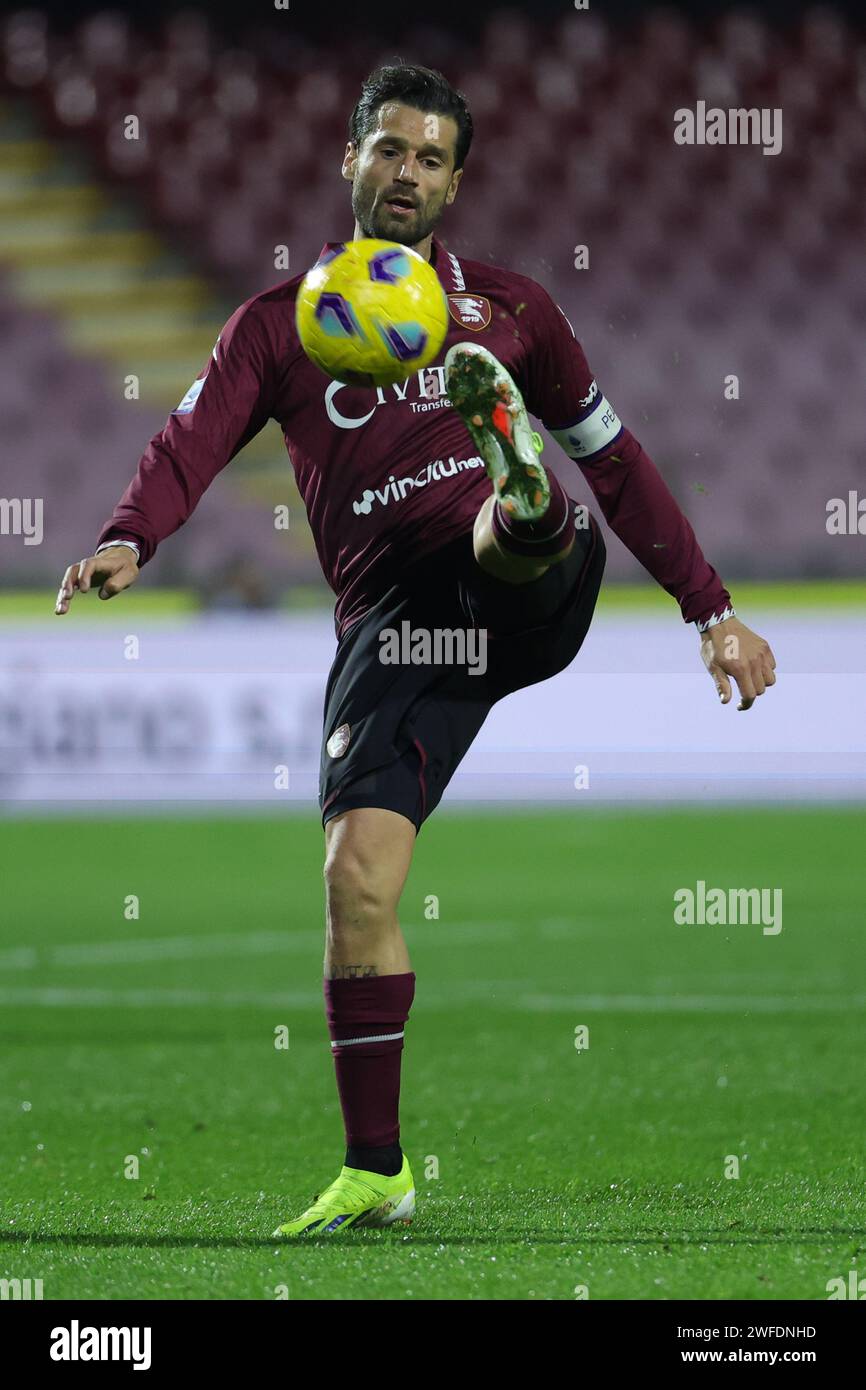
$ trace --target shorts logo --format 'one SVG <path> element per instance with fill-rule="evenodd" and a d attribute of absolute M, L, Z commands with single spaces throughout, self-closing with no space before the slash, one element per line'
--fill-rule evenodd
<path fill-rule="evenodd" d="M 345 723 L 336 729 L 327 741 L 326 750 L 329 756 L 336 759 L 344 755 L 348 747 L 351 734 L 350 726 Z"/>
<path fill-rule="evenodd" d="M 492 311 L 490 302 L 486 297 L 468 294 L 448 294 L 449 309 L 452 316 L 460 325 L 479 332 L 485 329 L 490 325 L 492 318 Z"/>

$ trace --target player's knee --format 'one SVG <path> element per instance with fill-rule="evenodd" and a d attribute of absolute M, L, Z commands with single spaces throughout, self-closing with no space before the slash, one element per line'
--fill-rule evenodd
<path fill-rule="evenodd" d="M 372 858 L 351 847 L 341 846 L 329 852 L 324 865 L 327 916 L 329 931 L 353 934 L 370 930 L 394 914 L 396 907 L 393 890 Z"/>

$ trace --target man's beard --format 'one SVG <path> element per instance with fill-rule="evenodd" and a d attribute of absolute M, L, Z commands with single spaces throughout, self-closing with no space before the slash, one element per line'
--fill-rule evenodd
<path fill-rule="evenodd" d="M 384 201 L 375 206 L 377 194 L 358 185 L 352 185 L 352 208 L 355 219 L 365 237 L 392 241 L 404 245 L 414 246 L 423 240 L 433 231 L 441 216 L 441 206 L 433 211 L 416 208 L 410 217 L 404 220 L 389 215 Z"/>

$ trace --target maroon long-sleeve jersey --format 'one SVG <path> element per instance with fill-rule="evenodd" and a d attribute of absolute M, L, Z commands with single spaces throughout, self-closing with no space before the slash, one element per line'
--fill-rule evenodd
<path fill-rule="evenodd" d="M 142 565 L 152 557 L 159 543 L 183 525 L 218 472 L 273 417 L 281 426 L 324 574 L 337 597 L 335 621 L 339 636 L 372 606 L 406 566 L 470 529 L 491 485 L 468 430 L 444 393 L 444 356 L 454 342 L 480 341 L 509 369 L 528 407 L 582 470 L 609 525 L 651 574 L 679 603 L 685 621 L 705 621 L 730 606 L 730 597 L 700 549 L 692 529 L 648 455 L 600 391 L 567 317 L 541 285 L 512 271 L 456 256 L 434 235 L 430 260 L 448 297 L 450 326 L 438 362 L 389 388 L 358 388 L 328 378 L 304 355 L 295 326 L 295 301 L 301 274 L 251 298 L 229 318 L 205 367 L 159 434 L 147 446 L 134 477 L 97 542 L 124 537 L 137 541 Z M 326 243 L 322 256 L 340 243 Z"/>

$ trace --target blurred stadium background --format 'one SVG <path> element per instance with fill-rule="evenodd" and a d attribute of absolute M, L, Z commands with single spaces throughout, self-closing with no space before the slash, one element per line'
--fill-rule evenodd
<path fill-rule="evenodd" d="M 440 68 L 469 98 L 477 128 L 459 199 L 439 231 L 455 253 L 504 264 L 542 281 L 568 313 L 605 391 L 668 479 L 745 620 L 773 642 L 781 681 L 747 717 L 720 708 L 676 608 L 610 535 L 608 582 L 588 644 L 571 671 L 495 709 L 421 842 L 406 897 L 406 927 L 438 1003 L 425 1027 L 432 1058 L 445 1020 L 469 1057 L 496 1029 L 535 1028 L 535 1046 L 501 1078 L 512 1116 L 460 1102 L 444 1119 L 458 1175 L 474 1176 L 462 1144 L 478 1121 L 502 1157 L 535 1094 L 571 1096 L 571 1080 L 549 1081 L 545 1047 L 573 1018 L 621 1016 L 633 1055 L 611 1043 L 596 1101 L 616 1100 L 597 1148 L 534 1121 L 552 1182 L 576 1156 L 596 1181 L 609 1296 L 823 1297 L 817 1250 L 763 1248 L 714 1284 L 699 1259 L 665 1282 L 650 1261 L 624 1276 L 611 1186 L 651 1170 L 660 1230 L 677 1224 L 670 1171 L 706 1196 L 707 1153 L 763 1149 L 765 1218 L 784 1223 L 787 1197 L 814 1178 L 830 1196 L 823 1222 L 802 1190 L 803 1223 L 844 1236 L 862 1180 L 849 1160 L 858 1130 L 852 1088 L 862 1057 L 862 879 L 857 872 L 866 768 L 866 610 L 862 534 L 829 534 L 827 503 L 864 489 L 863 342 L 866 325 L 866 33 L 859 7 L 594 4 L 436 5 L 435 16 L 384 3 L 347 15 L 293 1 L 290 7 L 148 5 L 146 13 L 47 3 L 8 14 L 0 31 L 0 497 L 44 499 L 42 543 L 0 535 L 0 791 L 8 818 L 0 990 L 14 1040 L 8 1093 L 28 1106 L 3 1171 L 23 1163 L 19 1228 L 62 1186 L 106 1200 L 83 1129 L 112 1100 L 117 1152 L 164 1141 L 154 1185 L 185 1195 L 165 1146 L 220 1074 L 196 1175 L 228 1198 L 222 1155 L 262 1119 L 244 1182 L 273 1186 L 282 1167 L 266 1117 L 284 1112 L 256 1076 L 253 1037 L 275 1012 L 274 980 L 293 988 L 294 1115 L 314 1163 L 339 1131 L 317 996 L 320 833 L 315 799 L 322 698 L 334 642 L 331 609 L 278 427 L 272 422 L 217 480 L 184 530 L 164 544 L 132 593 L 105 605 L 80 596 L 62 621 L 51 610 L 63 569 L 89 552 L 146 445 L 198 372 L 227 316 L 243 299 L 313 263 L 323 242 L 352 234 L 348 186 L 339 177 L 348 117 L 367 71 L 393 53 Z M 694 880 L 784 886 L 788 924 L 777 944 L 726 936 L 686 948 L 670 924 L 670 892 Z M 163 1250 L 86 1275 L 65 1265 L 53 1288 L 189 1293 L 259 1297 L 241 1273 L 216 1291 L 194 1258 Z M 783 108 L 783 151 L 674 144 L 673 111 L 707 105 Z M 485 886 L 505 814 L 522 845 L 529 802 L 560 803 L 536 845 L 556 849 L 543 885 L 500 856 L 494 895 Z M 529 1002 L 515 1024 L 506 980 L 487 998 L 488 942 L 504 940 Z M 419 1059 L 411 1120 L 434 1128 L 440 1074 Z M 299 811 L 289 857 L 279 827 L 226 826 L 230 813 Z M 526 1277 L 539 1296 L 571 1297 L 572 1274 L 547 1266 Z M 455 888 L 436 946 L 422 913 L 425 894 Z M 142 891 L 159 913 L 137 926 L 119 918 L 121 897 Z M 128 1095 L 114 1073 L 119 1036 L 135 1042 Z M 801 1126 L 820 1096 L 823 1162 Z M 187 1077 L 142 1121 L 164 1073 Z M 651 1051 L 656 1111 L 636 1081 Z M 79 1229 L 60 1203 L 45 1230 Z M 274 531 L 273 506 L 289 505 L 289 532 Z M 555 470 L 592 500 L 562 454 Z M 60 829 L 32 818 L 48 810 L 69 818 Z M 206 818 L 185 836 L 177 811 Z M 290 962 L 282 960 L 285 926 L 296 932 Z M 574 269 L 579 244 L 590 247 L 590 269 Z M 288 248 L 289 271 L 274 271 L 277 246 Z M 31 1089 L 44 1100 L 41 1118 L 28 1116 Z"/>
<path fill-rule="evenodd" d="M 796 793 L 824 792 L 832 762 L 857 749 L 830 789 L 850 796 L 863 745 L 853 688 L 825 678 L 846 669 L 859 628 L 863 536 L 827 534 L 828 499 L 847 499 L 863 477 L 862 350 L 866 305 L 862 260 L 866 220 L 866 53 L 862 25 L 829 8 L 759 12 L 619 6 L 582 11 L 548 4 L 526 10 L 477 6 L 465 20 L 447 7 L 435 26 L 381 6 L 375 26 L 357 17 L 335 34 L 310 5 L 240 17 L 236 8 L 155 9 L 147 23 L 127 12 L 59 6 L 20 10 L 4 20 L 0 117 L 0 411 L 3 421 L 3 495 L 44 500 L 42 543 L 4 534 L 2 620 L 17 625 L 9 660 L 29 678 L 8 683 L 4 771 L 15 795 L 38 800 L 53 777 L 44 731 L 52 716 L 35 705 L 37 672 L 90 670 L 104 658 L 84 627 L 162 621 L 158 664 L 208 683 L 192 648 L 172 645 L 177 628 L 226 655 L 225 669 L 237 678 L 268 649 L 304 689 L 292 702 L 293 796 L 310 797 L 317 680 L 328 664 L 330 605 L 278 426 L 273 421 L 218 479 L 183 532 L 163 545 L 133 596 L 103 612 L 79 601 L 68 621 L 51 627 L 50 600 L 65 565 L 88 553 L 148 440 L 197 374 L 227 316 L 240 301 L 279 279 L 274 252 L 284 246 L 292 275 L 313 263 L 323 241 L 351 233 L 348 187 L 338 176 L 349 114 L 369 68 L 394 51 L 441 67 L 469 97 L 477 128 L 461 195 L 441 230 L 456 252 L 509 265 L 544 282 L 567 311 L 610 398 L 659 464 L 748 621 L 785 604 L 798 670 L 822 689 L 804 708 L 780 687 L 747 728 L 729 720 L 723 732 L 707 688 L 671 724 L 666 677 L 671 661 L 698 685 L 692 631 L 613 536 L 604 611 L 640 614 L 627 657 L 616 622 L 595 631 L 580 672 L 604 688 L 583 722 L 613 754 L 636 687 L 658 693 L 659 729 L 648 719 L 646 752 L 670 764 L 657 787 L 652 759 L 642 771 L 648 796 L 747 791 L 736 758 L 746 758 L 752 793 L 776 792 L 790 773 Z M 774 157 L 755 147 L 679 146 L 672 139 L 673 110 L 701 99 L 722 106 L 782 107 L 784 145 Z M 190 615 L 241 612 L 248 619 L 302 608 L 322 617 L 269 648 L 262 638 L 231 653 Z M 501 725 L 502 776 L 487 734 L 489 758 L 471 788 L 468 763 L 453 790 L 499 798 L 541 795 L 539 780 L 523 785 L 514 740 Z M 246 746 L 276 745 L 290 736 L 266 710 L 272 677 L 251 694 Z M 80 796 L 93 769 L 93 733 L 65 758 L 63 787 Z M 596 792 L 634 794 L 616 756 L 597 765 Z M 532 695 L 566 718 L 577 696 L 563 683 Z M 778 754 L 802 750 L 806 764 L 760 763 L 770 721 Z M 553 796 L 573 782 L 556 757 L 540 770 Z M 557 471 L 589 499 L 575 468 L 550 444 Z M 228 778 L 221 794 L 256 798 L 255 786 Z M 725 767 L 687 755 L 706 746 L 724 749 Z M 272 507 L 289 505 L 289 532 L 274 531 Z M 188 748 L 179 712 L 169 749 Z M 589 246 L 589 269 L 574 269 L 575 246 Z M 98 771 L 120 787 L 119 769 L 104 761 Z M 729 376 L 739 379 L 739 400 L 724 397 Z M 109 670 L 118 663 L 114 643 L 103 654 Z"/>

